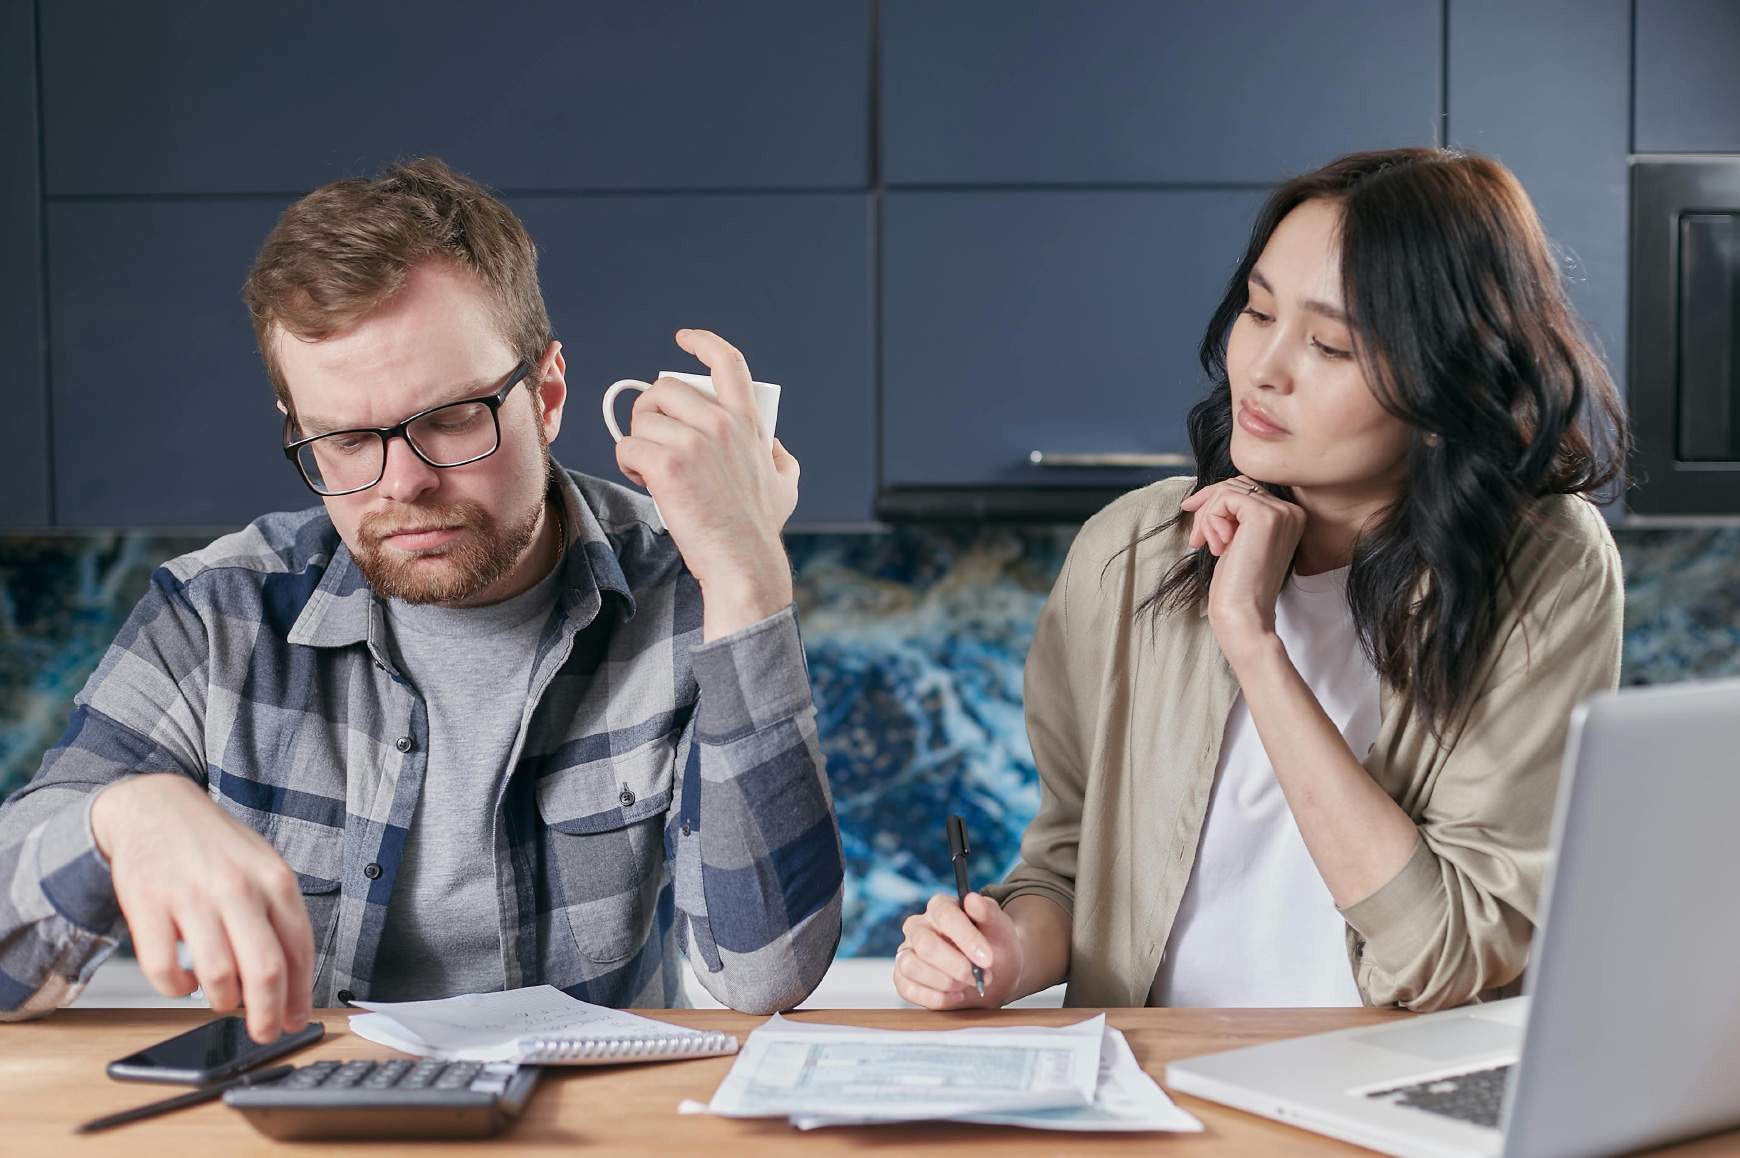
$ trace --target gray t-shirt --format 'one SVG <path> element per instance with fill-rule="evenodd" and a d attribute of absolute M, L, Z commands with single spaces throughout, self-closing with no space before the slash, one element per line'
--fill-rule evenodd
<path fill-rule="evenodd" d="M 424 782 L 385 919 L 370 995 L 377 1000 L 415 1000 L 498 990 L 506 985 L 499 930 L 495 841 L 495 806 L 530 703 L 529 688 L 537 642 L 558 597 L 560 565 L 535 587 L 504 602 L 479 608 L 451 608 L 386 600 L 387 637 L 394 663 L 427 702 L 429 745 Z"/>

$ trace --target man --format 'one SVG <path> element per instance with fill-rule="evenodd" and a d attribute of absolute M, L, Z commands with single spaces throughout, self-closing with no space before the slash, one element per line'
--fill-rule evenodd
<path fill-rule="evenodd" d="M 708 990 L 731 1007 L 764 1012 L 796 1005 L 821 979 L 839 939 L 843 865 L 779 533 L 796 502 L 798 463 L 760 429 L 743 356 L 715 334 L 685 329 L 676 340 L 712 370 L 718 400 L 668 379 L 639 396 L 617 463 L 659 503 L 622 487 L 554 467 L 548 452 L 566 402 L 565 364 L 541 301 L 533 245 L 517 218 L 479 186 L 430 158 L 324 187 L 289 208 L 264 244 L 245 289 L 262 354 L 286 421 L 286 454 L 323 505 L 264 518 L 164 567 L 76 701 L 70 725 L 33 780 L 0 810 L 0 1017 L 31 1017 L 68 1002 L 125 934 L 161 993 L 202 989 L 219 1011 L 244 1003 L 254 1039 L 301 1027 L 312 1009 L 358 998 L 413 999 L 550 982 L 598 1004 L 680 1005 L 679 944 Z"/>

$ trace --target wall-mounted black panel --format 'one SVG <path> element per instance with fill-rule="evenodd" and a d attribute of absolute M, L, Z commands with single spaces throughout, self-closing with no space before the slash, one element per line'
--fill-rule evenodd
<path fill-rule="evenodd" d="M 1184 412 L 1207 386 L 1196 360 L 1196 346 L 1246 242 L 1262 193 L 1234 191 L 890 192 L 883 211 L 883 483 L 890 486 L 1118 485 L 1151 477 L 1153 471 L 1035 467 L 1030 454 L 1189 453 Z"/>
<path fill-rule="evenodd" d="M 705 372 L 672 338 L 685 325 L 714 330 L 742 349 L 756 378 L 783 385 L 777 434 L 803 466 L 797 523 L 866 521 L 871 517 L 874 471 L 870 307 L 871 206 L 867 194 L 765 194 L 761 195 L 526 197 L 512 203 L 540 247 L 540 281 L 567 360 L 570 399 L 554 451 L 567 466 L 622 481 L 598 404 L 609 383 L 622 378 L 649 379 L 663 369 Z M 629 401 L 618 401 L 619 421 L 628 418 Z"/>
<path fill-rule="evenodd" d="M 1630 468 L 1635 485 L 1627 497 L 1632 511 L 1649 516 L 1732 515 L 1740 511 L 1740 157 L 1652 158 L 1639 157 L 1632 165 L 1631 410 L 1636 448 Z"/>
<path fill-rule="evenodd" d="M 1113 0 L 1085 4 L 1034 0 L 882 0 L 881 115 L 883 178 L 892 184 L 1266 182 L 1319 165 L 1343 151 L 1432 142 L 1441 107 L 1441 0 L 1249 0 L 1236 6 Z"/>
<path fill-rule="evenodd" d="M 1644 0 L 1636 5 L 1634 152 L 1740 152 L 1740 14 L 1740 4 L 1732 0 Z"/>
<path fill-rule="evenodd" d="M 0 526 L 45 526 L 51 521 L 49 494 L 47 388 L 44 367 L 38 135 L 35 62 L 34 5 L 28 0 L 0 0 L 0 349 L 5 351 L 4 370 L 0 372 L 0 493 Z"/>
<path fill-rule="evenodd" d="M 282 427 L 239 292 L 255 252 L 283 206 L 273 200 L 61 203 L 50 205 L 49 224 L 57 521 L 64 525 L 222 526 L 240 524 L 266 511 L 303 508 L 316 502 L 279 451 Z"/>
<path fill-rule="evenodd" d="M 1679 291 L 1677 295 L 1679 361 L 1677 458 L 1683 461 L 1740 463 L 1740 350 L 1740 212 L 1704 214 L 1686 213 L 1679 216 Z"/>
<path fill-rule="evenodd" d="M 1523 6 L 1507 0 L 1450 0 L 1449 141 L 1459 146 L 1498 158 L 1514 171 L 1530 196 L 1550 237 L 1562 251 L 1571 299 L 1601 343 L 1613 373 L 1623 380 L 1626 364 L 1627 247 L 1630 0 L 1540 0 Z"/>
<path fill-rule="evenodd" d="M 487 7 L 455 0 L 394 0 L 380 4 L 314 0 L 289 5 L 200 0 L 168 5 L 120 0 L 59 0 L 42 6 L 49 192 L 57 194 L 299 191 L 398 157 L 435 153 L 493 187 L 508 189 L 730 188 L 784 186 L 863 187 L 869 180 L 870 18 L 867 0 L 737 0 L 663 0 L 655 4 L 562 0 L 508 0 Z"/>

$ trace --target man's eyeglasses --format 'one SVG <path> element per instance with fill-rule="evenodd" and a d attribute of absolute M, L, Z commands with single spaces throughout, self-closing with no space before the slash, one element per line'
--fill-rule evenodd
<path fill-rule="evenodd" d="M 297 467 L 307 485 L 323 498 L 353 493 L 373 487 L 384 475 L 389 440 L 401 436 L 422 461 L 436 468 L 458 467 L 491 456 L 500 446 L 499 409 L 514 387 L 527 377 L 533 365 L 521 361 L 495 394 L 445 404 L 414 414 L 392 427 L 344 429 L 294 441 L 294 419 L 286 418 L 284 453 Z"/>

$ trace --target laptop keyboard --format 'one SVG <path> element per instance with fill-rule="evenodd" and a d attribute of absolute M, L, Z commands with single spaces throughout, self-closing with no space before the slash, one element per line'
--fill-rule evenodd
<path fill-rule="evenodd" d="M 1391 1100 L 1391 1104 L 1410 1107 L 1492 1128 L 1499 1126 L 1502 1101 L 1511 1066 L 1506 1065 L 1461 1075 L 1412 1084 L 1371 1093 L 1367 1097 Z"/>

